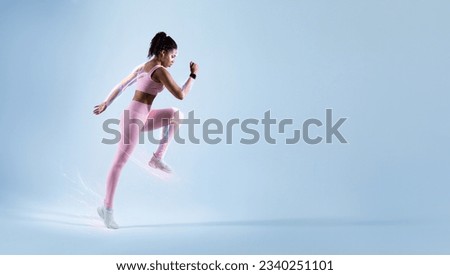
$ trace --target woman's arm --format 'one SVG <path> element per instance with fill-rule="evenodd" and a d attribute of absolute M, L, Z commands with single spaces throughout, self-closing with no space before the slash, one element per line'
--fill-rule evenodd
<path fill-rule="evenodd" d="M 135 83 L 139 74 L 142 70 L 144 66 L 144 64 L 140 64 L 142 65 L 137 66 L 133 71 L 118 84 L 113 88 L 108 96 L 105 100 L 107 106 L 109 106 L 126 88 L 131 85 Z"/>
<path fill-rule="evenodd" d="M 126 77 L 118 84 L 113 88 L 107 97 L 103 102 L 98 105 L 97 104 L 94 108 L 94 114 L 98 115 L 104 111 L 126 88 L 136 82 L 136 81 L 140 71 L 141 72 L 143 68 L 143 64 L 137 67 Z"/>
<path fill-rule="evenodd" d="M 178 99 L 183 100 L 184 98 L 189 92 L 194 82 L 194 78 L 190 77 L 188 78 L 182 87 L 179 87 L 170 74 L 166 69 L 162 68 L 163 69 L 157 69 L 154 74 L 159 81 Z M 191 61 L 190 66 L 191 74 L 197 74 L 198 70 L 198 65 Z"/>

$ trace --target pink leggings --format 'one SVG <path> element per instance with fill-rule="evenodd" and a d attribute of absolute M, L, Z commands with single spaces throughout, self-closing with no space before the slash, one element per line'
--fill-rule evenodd
<path fill-rule="evenodd" d="M 158 158 L 162 159 L 168 146 L 169 142 L 173 137 L 175 131 L 178 126 L 179 112 L 177 108 L 171 108 L 151 110 L 151 106 L 137 101 L 132 100 L 128 108 L 124 110 L 120 123 L 121 135 L 121 139 L 119 143 L 119 147 L 107 177 L 106 195 L 104 203 L 107 208 L 112 209 L 113 203 L 113 199 L 115 191 L 121 171 L 134 149 L 138 141 L 142 143 L 145 139 L 139 140 L 140 136 L 140 132 L 154 130 L 163 127 L 163 134 L 158 147 L 154 154 Z"/>

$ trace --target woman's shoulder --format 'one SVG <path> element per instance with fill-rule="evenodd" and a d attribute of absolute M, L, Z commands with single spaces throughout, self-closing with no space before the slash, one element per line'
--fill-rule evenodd
<path fill-rule="evenodd" d="M 143 72 L 145 67 L 148 62 L 149 61 L 142 63 L 136 66 L 133 70 L 134 73 L 141 73 Z"/>
<path fill-rule="evenodd" d="M 135 68 L 136 71 L 140 71 L 142 73 L 147 73 L 152 72 L 160 68 L 164 68 L 162 65 L 156 64 L 152 61 L 147 61 L 139 65 Z"/>

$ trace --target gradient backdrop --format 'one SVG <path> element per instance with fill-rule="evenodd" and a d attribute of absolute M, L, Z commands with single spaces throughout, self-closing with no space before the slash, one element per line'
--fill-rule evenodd
<path fill-rule="evenodd" d="M 0 253 L 5 254 L 450 254 L 450 144 L 449 102 L 450 40 L 448 33 L 450 3 L 446 1 L 377 1 L 229 1 L 86 1 L 24 1 L 2 0 L 0 6 L 0 56 L 1 64 L 0 121 L 1 129 Z M 186 114 L 193 109 L 198 119 L 217 118 L 225 124 L 230 119 L 262 118 L 267 110 L 276 119 L 290 118 L 295 121 L 285 134 L 272 134 L 277 140 L 276 146 L 261 140 L 255 145 L 238 144 L 240 138 L 250 136 L 238 131 L 232 134 L 234 144 L 225 144 L 225 134 L 219 144 L 171 144 L 165 159 L 177 173 L 170 179 L 162 179 L 144 167 L 156 145 L 149 143 L 139 145 L 133 158 L 123 170 L 115 201 L 116 219 L 122 228 L 116 231 L 106 230 L 95 212 L 104 194 L 105 179 L 117 146 L 101 144 L 102 138 L 109 138 L 101 126 L 106 119 L 117 118 L 132 98 L 134 87 L 129 88 L 100 117 L 92 114 L 93 106 L 101 102 L 113 87 L 137 65 L 145 61 L 150 40 L 157 31 L 165 31 L 177 41 L 180 55 L 170 71 L 181 85 L 189 74 L 188 63 L 194 59 L 201 68 L 194 88 L 184 101 L 178 101 L 165 90 L 155 101 L 154 108 L 178 107 Z M 340 118 L 348 118 L 339 129 L 349 143 L 343 144 L 333 137 L 333 143 L 285 145 L 283 141 L 308 118 L 316 118 L 325 123 L 326 108 L 333 109 L 333 123 Z M 326 134 L 323 127 L 311 128 L 311 137 Z M 195 136 L 202 137 L 202 127 L 196 127 Z M 187 137 L 187 127 L 182 127 L 180 135 Z M 262 124 L 255 127 L 263 135 Z"/>

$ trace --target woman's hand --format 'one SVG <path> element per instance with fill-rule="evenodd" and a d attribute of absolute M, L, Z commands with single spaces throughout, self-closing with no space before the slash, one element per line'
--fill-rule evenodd
<path fill-rule="evenodd" d="M 106 110 L 107 106 L 106 102 L 104 102 L 100 103 L 101 104 L 95 106 L 94 109 L 93 113 L 96 115 L 100 114 L 101 113 L 105 110 Z"/>
<path fill-rule="evenodd" d="M 196 74 L 198 73 L 198 70 L 199 68 L 197 64 L 191 61 L 190 64 L 190 69 L 191 73 Z"/>

